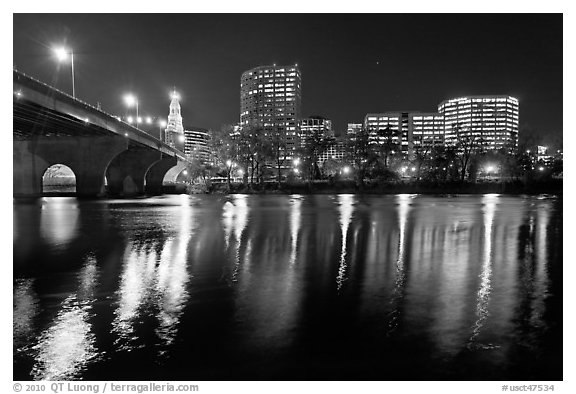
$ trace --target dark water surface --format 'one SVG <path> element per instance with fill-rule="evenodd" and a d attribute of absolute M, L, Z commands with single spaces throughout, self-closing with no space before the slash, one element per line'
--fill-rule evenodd
<path fill-rule="evenodd" d="M 562 199 L 555 197 L 486 195 L 442 197 L 415 195 L 377 196 L 334 195 L 286 196 L 233 195 L 229 196 L 170 196 L 143 199 L 86 201 L 60 197 L 46 198 L 27 204 L 14 202 L 14 379 L 167 380 L 562 380 Z"/>

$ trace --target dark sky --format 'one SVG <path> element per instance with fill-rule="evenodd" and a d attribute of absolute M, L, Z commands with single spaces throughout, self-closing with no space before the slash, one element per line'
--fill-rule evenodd
<path fill-rule="evenodd" d="M 76 96 L 90 103 L 100 102 L 104 110 L 119 115 L 129 114 L 122 98 L 126 92 L 134 92 L 139 97 L 141 114 L 167 117 L 170 94 L 174 85 L 180 94 L 184 124 L 210 128 L 237 123 L 239 119 L 239 85 L 242 72 L 258 65 L 299 63 L 303 81 L 303 116 L 320 115 L 331 118 L 338 132 L 344 131 L 348 122 L 361 122 L 367 112 L 402 111 L 436 111 L 439 101 L 463 95 L 488 94 L 509 94 L 520 99 L 520 133 L 542 136 L 545 140 L 562 139 L 562 14 L 177 14 L 14 14 L 14 66 L 25 73 L 67 91 L 71 91 L 69 65 L 59 65 L 51 51 L 52 47 L 65 43 L 74 49 L 75 56 Z"/>

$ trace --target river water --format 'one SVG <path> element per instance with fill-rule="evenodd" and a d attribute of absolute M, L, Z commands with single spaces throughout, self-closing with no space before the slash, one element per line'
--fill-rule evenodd
<path fill-rule="evenodd" d="M 14 202 L 13 239 L 13 339 L 14 379 L 157 380 L 562 380 L 562 198 L 551 196 L 514 196 L 492 195 L 428 196 L 407 194 L 384 196 L 327 195 L 260 195 L 198 196 L 176 195 L 137 199 L 87 201 L 61 197 L 45 198 L 29 203 Z"/>

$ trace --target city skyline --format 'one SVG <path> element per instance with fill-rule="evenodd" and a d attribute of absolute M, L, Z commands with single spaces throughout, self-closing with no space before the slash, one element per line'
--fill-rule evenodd
<path fill-rule="evenodd" d="M 540 135 L 549 140 L 562 140 L 562 14 L 509 14 L 457 15 L 341 14 L 337 15 L 289 14 L 195 15 L 191 14 L 171 15 L 32 15 L 14 14 L 14 67 L 65 91 L 72 92 L 68 65 L 58 63 L 51 51 L 55 45 L 68 45 L 75 53 L 76 96 L 95 105 L 98 101 L 106 111 L 124 116 L 134 112 L 122 102 L 122 95 L 129 91 L 139 96 L 141 114 L 166 117 L 170 93 L 175 87 L 181 96 L 182 113 L 186 124 L 213 129 L 238 122 L 239 115 L 240 77 L 242 72 L 262 65 L 297 63 L 302 73 L 302 116 L 321 115 L 331 119 L 338 134 L 344 134 L 347 123 L 359 122 L 370 112 L 409 111 L 434 112 L 441 101 L 463 95 L 504 94 L 518 97 L 523 110 L 520 117 L 520 141 L 528 134 Z M 107 26 L 103 34 L 96 26 Z"/>

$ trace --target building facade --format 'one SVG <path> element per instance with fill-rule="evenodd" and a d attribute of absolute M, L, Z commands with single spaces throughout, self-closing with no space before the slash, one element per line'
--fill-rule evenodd
<path fill-rule="evenodd" d="M 332 121 L 321 116 L 312 116 L 307 118 L 301 120 L 300 129 L 300 138 L 301 146 L 305 146 L 304 145 L 307 138 L 315 133 L 319 133 L 321 135 L 326 138 L 334 138 L 334 132 L 332 128 Z"/>
<path fill-rule="evenodd" d="M 199 160 L 203 164 L 211 163 L 212 157 L 210 146 L 210 132 L 206 129 L 195 127 L 187 127 L 184 131 L 185 140 L 184 151 L 186 156 Z"/>
<path fill-rule="evenodd" d="M 408 140 L 409 152 L 413 152 L 414 149 L 423 148 L 421 149 L 429 150 L 437 146 L 443 146 L 445 142 L 444 123 L 444 115 L 437 113 L 409 113 Z"/>
<path fill-rule="evenodd" d="M 454 146 L 460 141 L 472 142 L 488 150 L 497 150 L 503 148 L 509 150 L 516 149 L 518 144 L 519 112 L 519 103 L 516 98 L 505 95 L 484 95 L 480 96 L 468 96 L 445 100 L 438 105 L 438 113 L 444 116 L 445 144 Z"/>
<path fill-rule="evenodd" d="M 273 65 L 257 67 L 244 72 L 241 77 L 240 94 L 240 127 L 258 127 L 270 132 L 279 132 L 285 139 L 287 154 L 290 158 L 300 143 L 301 103 L 301 92 L 302 86 L 300 70 L 297 65 L 279 66 Z"/>

